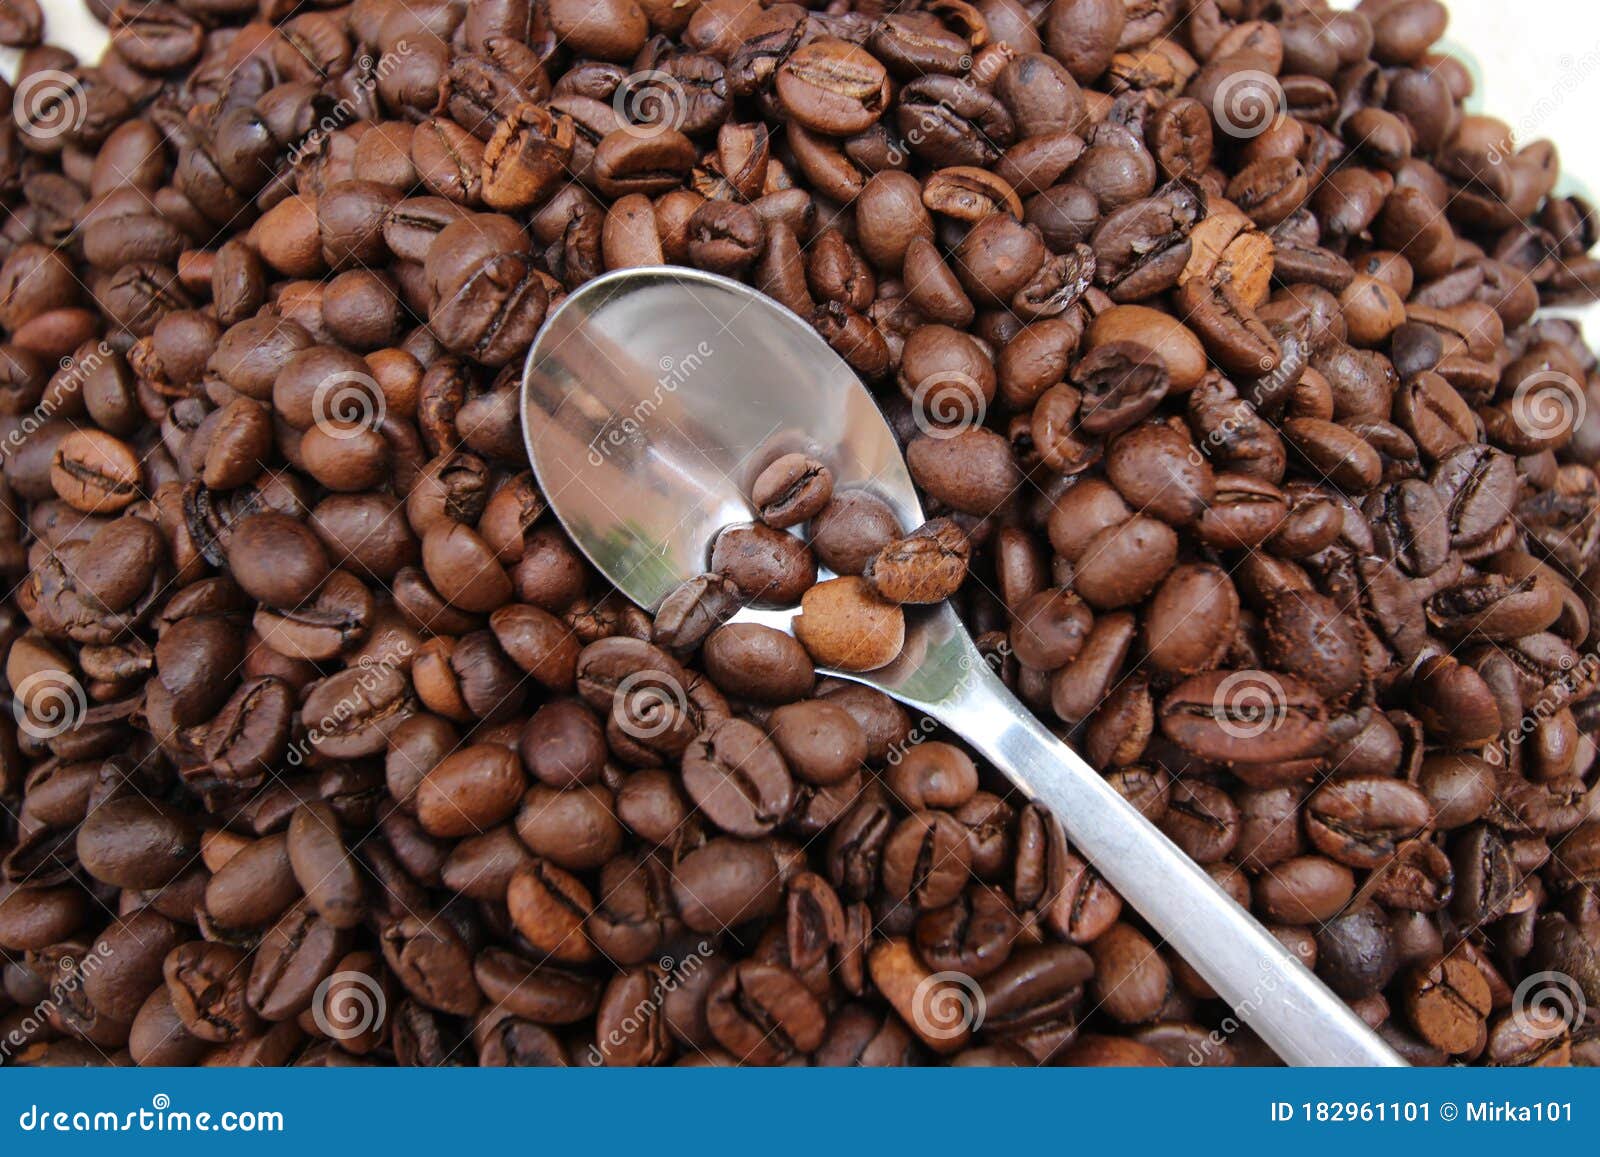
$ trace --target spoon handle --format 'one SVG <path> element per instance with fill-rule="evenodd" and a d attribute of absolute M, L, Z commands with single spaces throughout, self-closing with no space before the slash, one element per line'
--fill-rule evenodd
<path fill-rule="evenodd" d="M 1059 818 L 1070 841 L 1167 944 L 1171 945 L 1285 1062 L 1306 1066 L 1404 1066 L 1404 1062 L 1324 984 L 1194 862 L 1075 753 L 1039 723 L 980 659 L 952 697 L 930 707 L 930 714 L 972 744 L 1026 794 Z"/>

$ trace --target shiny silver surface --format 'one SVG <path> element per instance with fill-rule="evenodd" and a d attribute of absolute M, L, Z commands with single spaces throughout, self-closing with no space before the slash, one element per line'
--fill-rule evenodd
<path fill-rule="evenodd" d="M 557 516 L 598 569 L 634 602 L 651 610 L 681 581 L 706 570 L 709 542 L 722 526 L 754 517 L 746 496 L 756 473 L 780 453 L 803 449 L 831 466 L 838 490 L 866 487 L 890 503 L 908 530 L 923 522 L 921 507 L 891 432 L 870 396 L 849 368 L 803 320 L 743 284 L 687 269 L 656 268 L 615 272 L 582 286 L 551 316 L 529 353 L 523 388 L 524 435 L 536 475 Z M 1035 719 L 994 674 L 948 606 L 908 615 L 907 648 L 894 665 L 865 675 L 833 673 L 876 687 L 962 736 L 1025 793 L 1059 817 L 1070 841 L 1286 1062 L 1303 1065 L 1399 1065 L 1404 1063 L 1338 998 L 1080 757 Z M 746 612 L 739 617 L 784 627 L 793 612 Z"/>

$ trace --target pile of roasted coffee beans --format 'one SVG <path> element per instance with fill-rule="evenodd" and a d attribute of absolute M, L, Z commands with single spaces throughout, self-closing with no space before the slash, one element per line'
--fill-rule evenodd
<path fill-rule="evenodd" d="M 0 1064 L 1221 1064 L 1272 1058 L 1064 840 L 1061 827 L 935 728 L 876 693 L 819 676 L 800 641 L 727 616 L 753 593 L 808 599 L 801 622 L 950 595 L 1006 682 L 1413 1062 L 1512 1065 L 1600 1060 L 1600 694 L 1600 376 L 1576 326 L 1535 312 L 1600 290 L 1594 210 L 1557 192 L 1557 152 L 1464 109 L 1470 74 L 1434 48 L 1448 21 L 1440 0 L 1365 0 L 1349 12 L 1312 0 L 709 0 L 89 0 L 112 34 L 97 65 L 42 44 L 37 0 L 0 0 L 0 42 L 25 48 L 0 131 L 0 426 L 4 676 L 15 707 L 0 720 Z M 761 528 L 730 531 L 654 620 L 607 590 L 550 516 L 526 466 L 516 414 L 521 357 L 553 301 L 608 268 L 675 262 L 750 281 L 808 319 L 879 396 L 934 523 L 902 528 L 862 492 L 831 493 L 806 461 L 776 464 L 755 497 Z M 837 631 L 799 628 L 820 659 L 840 661 Z M 813 586 L 805 547 L 845 581 Z"/>

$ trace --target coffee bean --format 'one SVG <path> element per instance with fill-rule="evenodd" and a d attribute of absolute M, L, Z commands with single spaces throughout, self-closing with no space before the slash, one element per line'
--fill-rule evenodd
<path fill-rule="evenodd" d="M 1305 825 L 1311 842 L 1330 857 L 1355 867 L 1376 867 L 1393 855 L 1397 845 L 1421 831 L 1431 821 L 1431 812 L 1423 795 L 1410 785 L 1392 779 L 1353 777 L 1322 786 L 1307 799 Z"/>
<path fill-rule="evenodd" d="M 842 782 L 855 774 L 868 757 L 868 738 L 863 728 L 846 708 L 823 699 L 811 699 L 783 705 L 775 709 L 767 718 L 767 731 L 794 775 L 807 782 L 824 786 Z"/>
<path fill-rule="evenodd" d="M 257 949 L 246 988 L 246 994 L 252 1008 L 267 1021 L 283 1021 L 310 1007 L 320 983 L 332 973 L 348 948 L 348 933 L 328 924 L 306 906 L 296 904 L 266 933 Z"/>
<path fill-rule="evenodd" d="M 891 896 L 898 901 L 906 901 L 921 909 L 939 908 L 952 901 L 964 886 L 968 878 L 970 847 L 965 831 L 955 819 L 944 812 L 920 811 L 910 816 L 893 830 L 883 848 L 883 881 Z"/>
<path fill-rule="evenodd" d="M 839 491 L 813 517 L 809 528 L 811 544 L 820 563 L 839 574 L 861 574 L 872 558 L 903 533 L 893 512 L 883 500 L 864 490 Z"/>
<path fill-rule="evenodd" d="M 1492 1007 L 1489 985 L 1477 968 L 1465 959 L 1450 956 L 1411 971 L 1404 982 L 1404 1003 L 1411 1025 L 1429 1043 L 1449 1054 L 1469 1053 L 1482 1042 L 1485 1031 L 1484 1020 Z"/>
<path fill-rule="evenodd" d="M 418 819 L 429 833 L 438 836 L 461 836 L 483 831 L 509 817 L 517 807 L 525 785 L 523 773 L 515 753 L 499 745 L 483 744 L 464 748 L 447 757 L 427 772 L 418 785 L 416 799 Z"/>
<path fill-rule="evenodd" d="M 795 636 L 816 663 L 846 671 L 868 671 L 883 667 L 899 656 L 905 639 L 904 614 L 897 605 L 880 600 L 866 580 L 852 575 L 821 582 L 807 590 L 801 600 L 801 613 L 794 621 Z"/>
<path fill-rule="evenodd" d="M 800 539 L 766 525 L 754 523 L 744 526 L 728 527 L 718 534 L 711 548 L 710 563 L 711 570 L 728 578 L 737 589 L 741 600 L 760 606 L 793 606 L 816 579 L 816 562 L 811 552 Z"/>
<path fill-rule="evenodd" d="M 805 127 L 821 133 L 841 136 L 861 132 L 871 127 L 888 105 L 890 93 L 888 77 L 882 64 L 866 51 L 844 41 L 823 39 L 804 46 L 789 55 L 776 70 L 776 95 L 784 111 Z"/>
<path fill-rule="evenodd" d="M 756 727 L 742 720 L 729 718 L 697 737 L 683 756 L 683 785 L 700 810 L 717 826 L 735 835 L 753 837 L 768 834 L 785 818 L 793 802 L 793 783 L 789 769 L 778 749 Z"/>
<path fill-rule="evenodd" d="M 241 967 L 247 960 L 242 949 L 224 943 L 195 941 L 173 948 L 164 960 L 163 971 L 167 989 L 173 1008 L 185 1031 L 196 1038 L 216 1044 L 230 1043 L 253 1035 L 260 1023 L 247 998 L 248 975 Z"/>
<path fill-rule="evenodd" d="M 758 701 L 778 704 L 805 698 L 811 691 L 816 678 L 807 651 L 791 636 L 755 623 L 733 623 L 715 629 L 704 643 L 703 656 L 708 677 L 720 687 Z"/>
<path fill-rule="evenodd" d="M 1224 672 L 1213 671 L 1186 679 L 1163 700 L 1158 713 L 1163 732 L 1177 744 L 1201 758 L 1223 762 L 1258 762 L 1299 759 L 1319 754 L 1326 746 L 1326 708 L 1320 696 L 1308 685 L 1296 677 L 1257 671 Z"/>
<path fill-rule="evenodd" d="M 197 830 L 191 819 L 177 810 L 136 797 L 124 797 L 104 802 L 86 817 L 77 834 L 77 855 L 85 870 L 96 879 L 113 886 L 135 889 L 161 888 L 190 866 L 199 849 Z"/>
<path fill-rule="evenodd" d="M 777 865 L 770 851 L 763 845 L 720 836 L 687 855 L 673 873 L 673 894 L 685 924 L 697 932 L 712 932 L 777 912 L 781 899 Z"/>
<path fill-rule="evenodd" d="M 50 481 L 56 495 L 76 509 L 89 513 L 107 513 L 123 509 L 138 498 L 141 478 L 138 460 L 130 447 L 112 436 L 93 430 L 76 430 L 62 439 L 51 462 Z"/>
<path fill-rule="evenodd" d="M 711 632 L 731 618 L 739 608 L 741 599 L 739 590 L 731 578 L 717 574 L 704 574 L 681 584 L 659 606 L 655 614 L 654 641 L 660 646 L 675 650 L 689 651 L 698 647 Z"/>
<path fill-rule="evenodd" d="M 809 1053 L 821 1045 L 828 1019 L 822 1008 L 792 972 L 782 966 L 745 961 L 730 970 L 706 995 L 706 1020 L 713 1037 L 740 1062 L 765 1065 L 780 1064 L 797 1054 Z"/>
<path fill-rule="evenodd" d="M 941 601 L 955 594 L 967 576 L 971 547 L 966 533 L 951 519 L 939 519 L 926 524 L 912 535 L 891 542 L 867 563 L 862 574 L 880 597 L 895 603 L 932 603 Z"/>
<path fill-rule="evenodd" d="M 758 508 L 762 521 L 768 525 L 780 529 L 809 520 L 823 508 L 832 496 L 833 484 L 831 472 L 820 462 L 799 454 L 788 454 L 777 459 L 762 471 L 752 488 L 752 500 Z"/>

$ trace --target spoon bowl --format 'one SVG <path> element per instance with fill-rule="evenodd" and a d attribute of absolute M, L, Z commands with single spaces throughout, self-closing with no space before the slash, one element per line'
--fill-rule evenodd
<path fill-rule="evenodd" d="M 923 524 L 924 514 L 896 439 L 869 392 L 834 350 L 802 319 L 744 284 L 686 268 L 653 267 L 615 272 L 581 285 L 552 313 L 530 351 L 522 388 L 524 435 L 535 474 L 549 504 L 580 549 L 622 594 L 651 612 L 681 583 L 708 570 L 710 543 L 725 526 L 755 519 L 748 496 L 758 472 L 780 455 L 800 450 L 828 465 L 837 491 L 865 489 L 887 502 L 906 531 Z M 1023 797 L 1050 808 L 1075 846 L 1166 943 L 1175 948 L 1286 1062 L 1311 1065 L 1399 1065 L 1404 1063 L 1340 1000 L 1162 833 L 1024 707 L 1001 682 L 950 607 L 908 608 L 906 644 L 898 660 L 870 673 L 822 672 L 878 688 L 925 715 L 916 736 L 940 724 L 964 738 L 1009 779 Z M 786 629 L 795 612 L 745 609 L 735 618 Z"/>
<path fill-rule="evenodd" d="M 652 611 L 678 583 L 707 569 L 709 544 L 721 528 L 757 517 L 748 495 L 760 469 L 782 454 L 799 451 L 828 463 L 838 490 L 866 489 L 888 503 L 904 526 L 922 523 L 921 505 L 893 435 L 873 400 L 851 371 L 802 320 L 735 281 L 690 270 L 662 267 L 612 273 L 584 284 L 552 314 L 530 353 L 524 391 L 524 435 L 545 497 L 580 547 L 629 599 Z"/>

